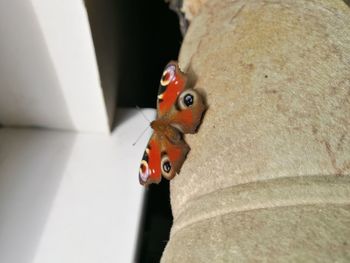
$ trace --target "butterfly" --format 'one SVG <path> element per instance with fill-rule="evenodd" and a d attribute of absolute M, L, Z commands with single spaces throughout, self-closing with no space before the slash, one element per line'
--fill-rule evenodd
<path fill-rule="evenodd" d="M 148 185 L 152 183 L 160 183 L 162 176 L 169 180 L 173 178 L 180 170 L 185 160 L 190 148 L 184 140 L 184 134 L 191 134 L 195 133 L 201 121 L 203 114 L 206 109 L 204 99 L 200 93 L 187 85 L 187 77 L 179 68 L 177 62 L 171 61 L 166 66 L 161 77 L 157 100 L 157 118 L 149 124 L 154 130 L 142 158 L 139 170 L 139 180 L 142 185 Z"/>

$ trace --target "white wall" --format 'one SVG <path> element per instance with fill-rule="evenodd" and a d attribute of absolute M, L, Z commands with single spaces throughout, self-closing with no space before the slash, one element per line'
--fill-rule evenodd
<path fill-rule="evenodd" d="M 7 125 L 34 126 L 92 132 L 109 132 L 109 122 L 99 75 L 89 23 L 83 0 L 13 0 L 0 2 L 0 123 Z M 113 108 L 114 104 L 109 106 Z"/>
<path fill-rule="evenodd" d="M 136 110 L 118 110 L 117 121 L 118 125 L 111 135 L 101 134 L 65 132 L 33 129 L 18 129 L 4 128 L 0 129 L 0 263 L 97 263 L 134 262 L 137 239 L 142 210 L 144 192 L 145 188 L 139 184 L 138 172 L 141 159 L 152 130 L 148 130 L 135 146 L 131 145 L 149 124 Z M 155 117 L 155 110 L 144 110 L 150 120 Z"/>

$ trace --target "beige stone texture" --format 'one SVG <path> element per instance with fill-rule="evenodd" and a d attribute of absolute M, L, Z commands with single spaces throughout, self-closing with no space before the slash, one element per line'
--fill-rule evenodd
<path fill-rule="evenodd" d="M 200 11 L 201 7 L 207 0 L 183 0 L 182 8 L 182 12 L 184 12 L 185 16 L 188 20 L 192 20 Z"/>
<path fill-rule="evenodd" d="M 193 18 L 183 43 L 179 60 L 180 68 L 187 73 L 195 87 L 206 95 L 208 109 L 197 134 L 185 136 L 191 150 L 181 172 L 171 183 L 171 202 L 174 220 L 169 241 L 162 257 L 162 263 L 175 262 L 350 262 L 350 35 L 350 7 L 340 0 L 297 0 L 245 1 L 211 0 L 203 4 Z"/>

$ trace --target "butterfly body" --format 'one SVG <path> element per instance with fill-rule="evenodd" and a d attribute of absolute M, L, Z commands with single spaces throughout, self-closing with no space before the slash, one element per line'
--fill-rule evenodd
<path fill-rule="evenodd" d="M 179 172 L 184 161 L 190 149 L 183 138 L 185 133 L 194 133 L 200 123 L 205 107 L 204 101 L 201 95 L 193 89 L 186 86 L 186 75 L 180 71 L 176 62 L 170 62 L 166 67 L 163 73 L 158 93 L 157 108 L 157 119 L 151 122 L 151 126 L 154 131 L 145 151 L 141 162 L 139 174 L 139 180 L 142 185 L 146 185 L 160 182 L 162 175 L 166 178 L 170 180 Z"/>
<path fill-rule="evenodd" d="M 161 120 L 155 120 L 157 121 L 152 121 L 150 125 L 153 130 L 159 135 L 161 139 L 166 139 L 174 143 L 176 143 L 180 141 L 181 137 L 181 135 L 178 130 L 174 127 L 170 125 L 165 121 Z"/>

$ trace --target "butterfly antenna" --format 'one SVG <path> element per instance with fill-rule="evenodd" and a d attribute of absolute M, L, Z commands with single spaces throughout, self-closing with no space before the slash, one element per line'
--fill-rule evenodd
<path fill-rule="evenodd" d="M 151 126 L 147 126 L 144 130 L 139 136 L 136 140 L 132 145 L 135 146 L 136 144 L 142 137 L 145 133 L 150 127 Z"/>
<path fill-rule="evenodd" d="M 145 119 L 150 123 L 151 123 L 151 122 L 143 112 L 140 107 L 136 105 L 136 108 L 143 117 Z"/>

